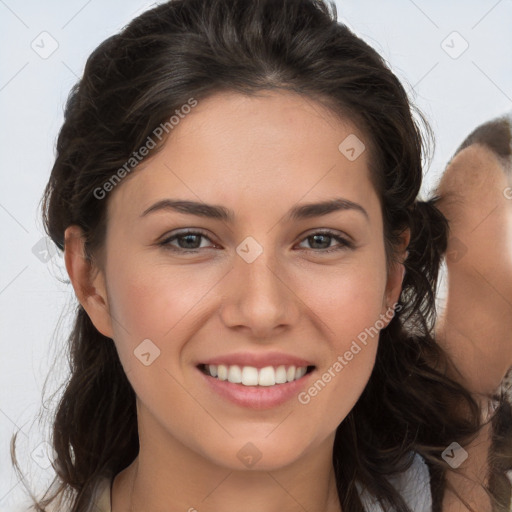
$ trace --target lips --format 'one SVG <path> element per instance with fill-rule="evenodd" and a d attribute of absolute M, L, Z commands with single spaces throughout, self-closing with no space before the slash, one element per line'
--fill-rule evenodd
<path fill-rule="evenodd" d="M 293 399 L 308 382 L 313 378 L 312 374 L 316 367 L 311 361 L 296 356 L 274 352 L 268 352 L 264 354 L 250 353 L 241 353 L 229 354 L 208 359 L 196 365 L 206 385 L 216 394 L 239 406 L 257 409 L 266 409 L 278 406 Z"/>

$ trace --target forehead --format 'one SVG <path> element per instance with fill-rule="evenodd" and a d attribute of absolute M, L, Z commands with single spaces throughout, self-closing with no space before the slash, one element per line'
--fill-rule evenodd
<path fill-rule="evenodd" d="M 234 210 L 242 212 L 254 202 L 255 206 L 278 209 L 281 204 L 302 201 L 306 202 L 342 195 L 355 202 L 366 202 L 369 210 L 377 199 L 369 178 L 368 163 L 369 157 L 365 136 L 350 120 L 340 119 L 320 103 L 296 93 L 277 91 L 264 91 L 253 97 L 232 92 L 218 93 L 201 101 L 175 124 L 162 149 L 147 162 L 143 162 L 131 176 L 114 191 L 109 202 L 110 213 L 123 210 L 142 211 L 152 202 L 167 196 L 180 197 L 212 203 L 229 203 Z"/>

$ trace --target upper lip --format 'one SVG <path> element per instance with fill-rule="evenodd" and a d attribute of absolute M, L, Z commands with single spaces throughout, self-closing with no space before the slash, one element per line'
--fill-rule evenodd
<path fill-rule="evenodd" d="M 225 365 L 230 366 L 235 365 L 242 366 L 250 366 L 260 369 L 269 366 L 290 366 L 301 367 L 314 366 L 312 362 L 296 356 L 277 352 L 257 353 L 251 353 L 245 352 L 243 353 L 235 353 L 217 356 L 201 362 L 200 364 L 209 365 Z"/>

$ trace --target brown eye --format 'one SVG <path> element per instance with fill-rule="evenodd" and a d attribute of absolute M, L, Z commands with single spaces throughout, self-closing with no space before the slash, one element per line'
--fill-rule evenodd
<path fill-rule="evenodd" d="M 327 231 L 313 233 L 304 239 L 304 241 L 308 241 L 312 249 L 316 252 L 328 253 L 345 249 L 354 248 L 353 244 L 344 238 L 334 233 Z M 332 240 L 338 241 L 338 245 L 332 246 L 331 245 Z"/>
<path fill-rule="evenodd" d="M 201 232 L 192 231 L 188 231 L 172 235 L 158 244 L 167 249 L 184 253 L 191 252 L 191 253 L 198 252 L 202 248 L 201 245 L 201 239 L 205 239 L 211 241 L 206 235 Z M 175 241 L 178 241 L 178 248 L 170 243 Z"/>

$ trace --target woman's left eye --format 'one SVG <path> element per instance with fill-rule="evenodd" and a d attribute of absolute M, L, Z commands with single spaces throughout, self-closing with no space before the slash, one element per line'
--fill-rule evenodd
<path fill-rule="evenodd" d="M 313 233 L 303 240 L 306 241 L 312 240 L 314 244 L 325 245 L 325 240 L 328 239 L 337 241 L 339 245 L 331 246 L 330 247 L 330 243 L 326 243 L 328 248 L 320 251 L 320 252 L 324 253 L 328 253 L 340 250 L 347 249 L 354 249 L 354 244 L 350 241 L 334 233 L 327 231 Z"/>
<path fill-rule="evenodd" d="M 202 248 L 206 248 L 200 243 L 201 238 L 211 241 L 206 235 L 200 232 L 189 231 L 174 235 L 163 240 L 159 245 L 171 250 L 183 253 L 197 253 Z M 327 231 L 322 231 L 311 234 L 302 240 L 307 241 L 311 244 L 322 246 L 311 249 L 315 252 L 329 253 L 331 252 L 346 249 L 350 249 L 354 247 L 353 243 L 346 239 L 334 233 Z M 333 240 L 337 241 L 339 245 L 331 246 Z M 177 241 L 178 247 L 171 243 Z"/>

